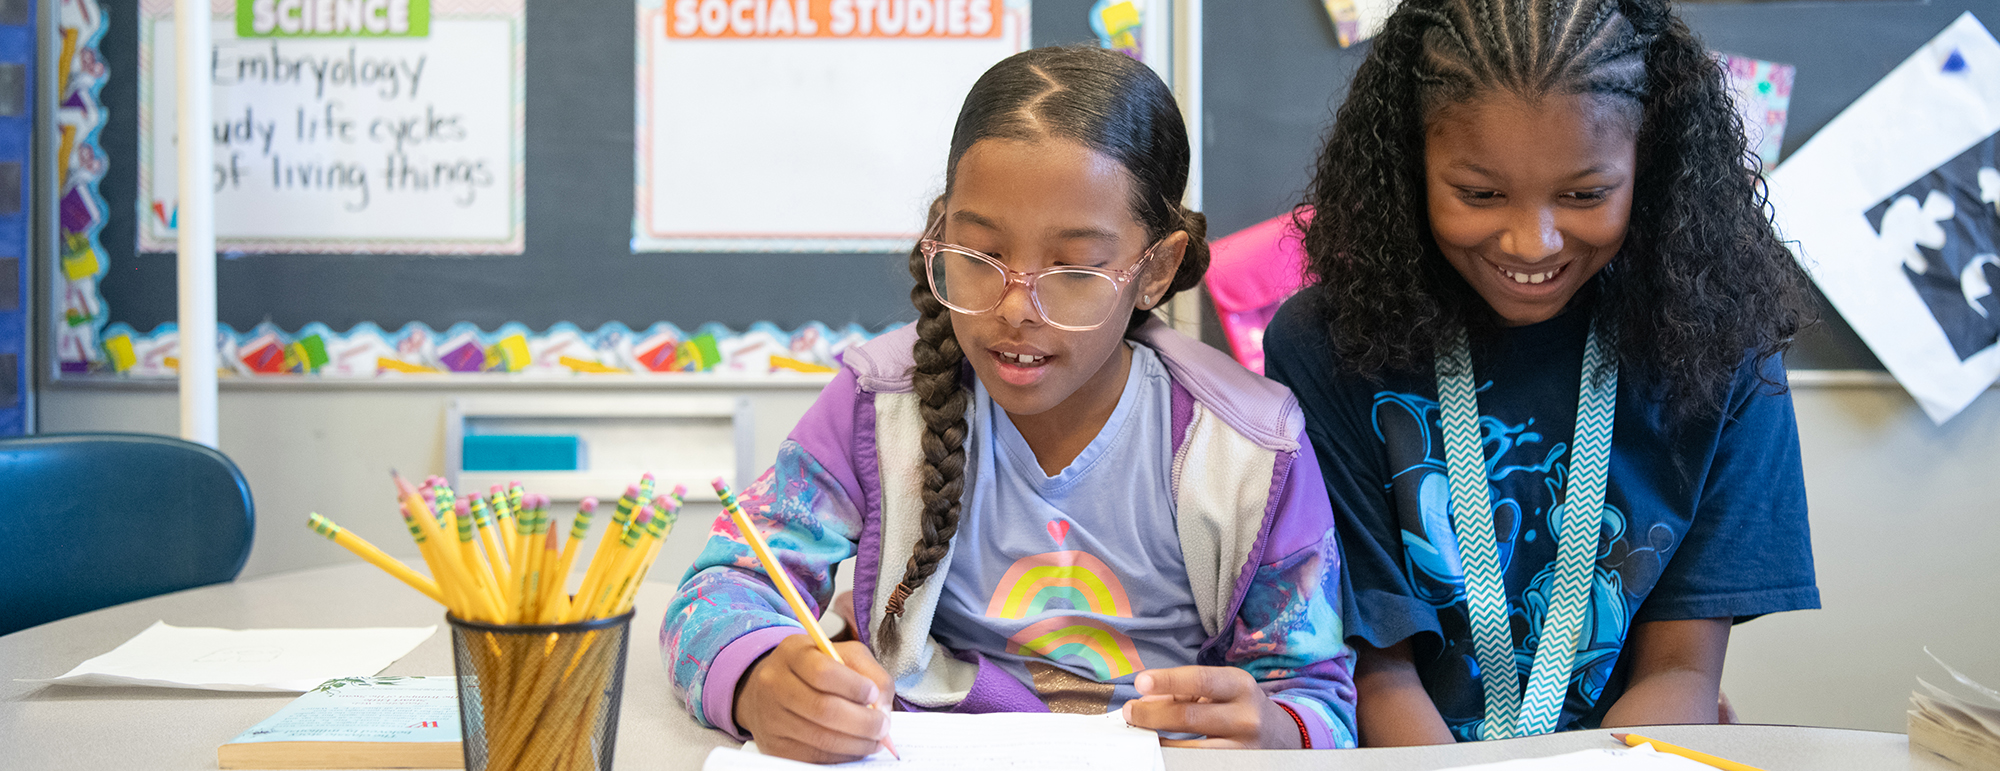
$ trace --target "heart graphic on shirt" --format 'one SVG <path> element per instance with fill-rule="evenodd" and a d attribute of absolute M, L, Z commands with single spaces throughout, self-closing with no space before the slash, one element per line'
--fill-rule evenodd
<path fill-rule="evenodd" d="M 1070 523 L 1063 520 L 1055 520 L 1047 523 L 1045 527 L 1058 546 L 1062 546 L 1070 527 Z"/>

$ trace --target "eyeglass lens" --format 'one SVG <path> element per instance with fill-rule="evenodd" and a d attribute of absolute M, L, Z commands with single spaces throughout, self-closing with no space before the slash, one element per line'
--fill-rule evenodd
<path fill-rule="evenodd" d="M 1109 277 L 1090 272 L 1059 270 L 1043 274 L 1034 282 L 1035 293 L 1047 321 L 1060 326 L 1090 327 L 1104 321 L 1119 293 L 1119 285 Z M 940 249 L 932 261 L 934 283 L 944 302 L 970 312 L 986 312 L 998 306 L 1009 285 L 1007 274 L 992 264 L 971 255 L 948 249 Z"/>

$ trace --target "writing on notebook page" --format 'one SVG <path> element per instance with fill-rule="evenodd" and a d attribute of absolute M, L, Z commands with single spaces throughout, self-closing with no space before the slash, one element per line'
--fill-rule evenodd
<path fill-rule="evenodd" d="M 898 712 L 891 715 L 891 734 L 901 755 L 900 762 L 884 752 L 852 763 L 821 767 L 755 754 L 754 743 L 743 750 L 717 748 L 707 758 L 702 771 L 775 771 L 804 768 L 856 769 L 862 771 L 1009 771 L 1058 767 L 1083 771 L 1162 771 L 1164 764 L 1155 732 L 1126 726 L 1118 712 L 1100 716 L 1059 714 L 1001 713 L 978 715 Z"/>

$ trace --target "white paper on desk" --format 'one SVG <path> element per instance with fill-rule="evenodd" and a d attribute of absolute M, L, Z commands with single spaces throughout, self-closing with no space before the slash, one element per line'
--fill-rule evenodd
<path fill-rule="evenodd" d="M 704 763 L 703 771 L 796 771 L 823 768 L 875 771 L 1016 771 L 1020 769 L 1071 769 L 1077 771 L 1161 771 L 1165 765 L 1155 732 L 1131 727 L 1115 712 L 1103 716 L 1037 713 L 954 714 L 897 712 L 891 715 L 891 736 L 902 759 L 898 761 L 884 751 L 860 761 L 830 766 L 818 766 L 756 754 L 753 744 L 743 749 L 715 748 Z"/>
<path fill-rule="evenodd" d="M 375 675 L 435 633 L 437 626 L 414 628 L 276 629 L 238 630 L 174 626 L 158 621 L 151 627 L 106 654 L 87 660 L 61 677 L 20 681 L 85 686 L 148 686 L 227 691 L 304 692 L 331 678 Z"/>
<path fill-rule="evenodd" d="M 1488 764 L 1451 768 L 1442 771 L 1716 771 L 1713 767 L 1685 758 L 1655 751 L 1649 743 L 1630 749 L 1596 749 L 1543 758 L 1520 759 Z"/>

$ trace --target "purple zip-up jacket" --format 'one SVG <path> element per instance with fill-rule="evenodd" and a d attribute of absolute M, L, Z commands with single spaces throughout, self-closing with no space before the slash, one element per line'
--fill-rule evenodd
<path fill-rule="evenodd" d="M 1314 748 L 1353 747 L 1355 742 L 1353 651 L 1344 642 L 1339 603 L 1340 559 L 1325 487 L 1296 402 L 1287 388 L 1248 372 L 1220 352 L 1150 320 L 1127 337 L 1156 351 L 1173 380 L 1171 397 L 1175 520 L 1191 587 L 1207 639 L 1194 658 L 1201 665 L 1241 667 L 1300 717 Z M 1033 690 L 976 651 L 947 651 L 928 636 L 944 580 L 929 580 L 906 600 L 904 615 L 883 634 L 886 599 L 901 579 L 921 525 L 922 423 L 911 384 L 913 325 L 849 351 L 839 372 L 781 447 L 775 465 L 739 497 L 743 510 L 758 526 L 817 615 L 834 592 L 834 564 L 857 556 L 853 608 L 857 634 L 896 681 L 898 700 L 907 708 L 969 712 L 1048 711 Z M 742 740 L 733 712 L 736 685 L 752 665 L 787 636 L 804 633 L 728 516 L 723 515 L 668 608 L 661 633 L 662 659 L 686 708 L 701 721 Z M 948 553 L 935 576 L 949 572 Z M 966 489 L 978 483 L 968 466 Z"/>

